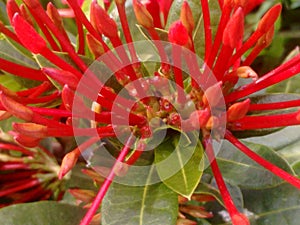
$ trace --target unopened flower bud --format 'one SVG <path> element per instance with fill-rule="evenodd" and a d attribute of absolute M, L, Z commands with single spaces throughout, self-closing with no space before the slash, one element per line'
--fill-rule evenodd
<path fill-rule="evenodd" d="M 280 15 L 282 7 L 281 4 L 277 3 L 279 4 L 274 5 L 263 17 L 260 21 L 258 25 L 258 26 L 257 30 L 261 32 L 261 33 L 265 33 L 269 31 L 269 29 L 273 26 L 277 19 Z"/>
<path fill-rule="evenodd" d="M 16 133 L 14 133 L 13 136 L 14 136 L 14 140 L 21 145 L 25 146 L 26 147 L 32 148 L 38 146 L 41 139 L 37 138 L 30 137 L 22 134 Z"/>
<path fill-rule="evenodd" d="M 66 154 L 63 159 L 60 169 L 59 173 L 58 174 L 58 178 L 61 179 L 74 167 L 77 162 L 78 158 L 80 154 L 80 151 L 77 147 L 76 149 Z"/>
<path fill-rule="evenodd" d="M 205 127 L 205 126 L 207 122 L 210 117 L 210 113 L 209 110 L 205 109 L 206 110 L 199 110 L 192 112 L 189 118 L 191 125 L 193 128 L 197 129 Z"/>
<path fill-rule="evenodd" d="M 58 11 L 50 1 L 47 6 L 47 13 L 48 15 L 55 25 L 59 30 L 63 30 L 64 28 L 63 29 L 63 24 L 62 19 Z"/>
<path fill-rule="evenodd" d="M 12 116 L 11 115 L 9 112 L 0 110 L 0 121 L 3 120 L 7 119 Z"/>
<path fill-rule="evenodd" d="M 87 43 L 89 48 L 91 52 L 95 57 L 96 58 L 97 58 L 104 54 L 105 52 L 102 44 L 95 38 L 92 35 L 88 34 L 86 36 Z"/>
<path fill-rule="evenodd" d="M 17 13 L 16 13 L 13 18 L 13 24 L 15 32 L 22 44 L 33 53 L 36 54 L 40 53 L 47 49 L 47 45 L 45 41 L 34 29 L 28 22 Z"/>
<path fill-rule="evenodd" d="M 58 69 L 52 68 L 42 68 L 42 72 L 59 83 L 64 86 L 66 83 L 71 89 L 76 90 L 78 84 L 80 80 L 79 80 L 77 76 L 72 73 L 71 72 Z"/>
<path fill-rule="evenodd" d="M 188 31 L 181 21 L 177 21 L 172 24 L 171 25 L 169 29 L 169 35 L 168 33 L 169 40 L 170 42 L 181 46 L 185 46 L 189 43 L 190 39 L 190 37 Z"/>
<path fill-rule="evenodd" d="M 182 23 L 185 27 L 190 35 L 191 36 L 195 26 L 194 17 L 193 19 L 192 11 L 187 1 L 184 1 L 181 10 L 180 19 Z"/>
<path fill-rule="evenodd" d="M 241 78 L 251 78 L 255 80 L 259 77 L 258 76 L 257 74 L 251 67 L 247 66 L 241 66 L 243 67 L 239 67 L 236 71 L 237 76 Z"/>
<path fill-rule="evenodd" d="M 12 24 L 12 20 L 14 15 L 16 14 L 14 13 L 20 13 L 20 11 L 19 7 L 15 1 L 16 0 L 8 0 L 6 6 L 6 8 L 7 14 L 11 24 Z"/>
<path fill-rule="evenodd" d="M 95 192 L 91 190 L 87 190 L 76 188 L 72 188 L 74 189 L 69 189 L 69 191 L 76 199 L 86 203 L 88 203 L 92 202 L 95 196 Z"/>
<path fill-rule="evenodd" d="M 72 111 L 73 107 L 73 103 L 75 95 L 73 91 L 67 86 L 69 85 L 65 85 L 63 88 L 62 93 L 62 100 L 64 105 L 67 110 Z"/>
<path fill-rule="evenodd" d="M 0 101 L 5 109 L 12 114 L 17 117 L 23 120 L 27 121 L 31 121 L 33 117 L 33 112 L 27 107 L 17 102 L 11 98 L 3 94 L 1 90 L 0 95 Z"/>
<path fill-rule="evenodd" d="M 93 1 L 92 4 L 94 8 L 94 13 L 96 13 L 92 16 L 96 16 L 95 17 L 97 27 L 106 37 L 113 38 L 118 36 L 118 28 L 116 23 L 101 6 L 98 5 L 96 1 Z"/>
<path fill-rule="evenodd" d="M 244 16 L 243 11 L 241 7 L 239 7 L 230 19 L 225 28 L 223 35 L 223 44 L 227 46 L 230 46 L 230 48 L 234 49 L 242 39 L 243 38 L 244 30 Z"/>
<path fill-rule="evenodd" d="M 138 23 L 147 29 L 155 27 L 154 26 L 153 19 L 151 15 L 144 5 L 138 0 L 133 0 L 133 6 L 136 18 L 137 18 Z"/>
<path fill-rule="evenodd" d="M 217 127 L 220 123 L 218 118 L 214 116 L 211 116 L 208 120 L 205 126 L 206 129 L 209 130 L 210 130 Z"/>
<path fill-rule="evenodd" d="M 32 123 L 13 123 L 13 129 L 19 133 L 20 133 L 29 137 L 32 137 L 37 139 L 41 139 L 47 137 L 48 129 L 46 126 L 38 124 Z"/>
<path fill-rule="evenodd" d="M 230 106 L 228 110 L 227 111 L 227 118 L 228 122 L 230 122 L 243 118 L 247 113 L 249 109 L 250 105 L 250 99 L 247 99 L 241 102 L 236 103 Z"/>
<path fill-rule="evenodd" d="M 274 25 L 273 25 L 266 34 L 265 34 L 258 40 L 257 45 L 262 47 L 264 48 L 268 47 L 271 43 L 274 36 L 274 32 L 275 28 Z"/>
<path fill-rule="evenodd" d="M 220 101 L 220 100 L 223 96 L 222 89 L 221 90 L 222 83 L 221 81 L 211 86 L 205 90 L 204 95 L 202 100 L 204 105 L 207 106 L 209 105 L 211 107 L 217 106 Z"/>

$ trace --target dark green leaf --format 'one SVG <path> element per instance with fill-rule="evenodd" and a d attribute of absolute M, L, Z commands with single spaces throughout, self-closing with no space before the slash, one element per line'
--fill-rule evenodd
<path fill-rule="evenodd" d="M 0 211 L 0 220 L 2 225 L 53 225 L 74 225 L 78 224 L 84 215 L 85 212 L 82 208 L 72 205 L 55 202 L 47 201 L 31 203 L 22 204 L 18 204 L 3 208 Z"/>
<path fill-rule="evenodd" d="M 232 184 L 237 185 L 243 188 L 254 189 L 259 189 L 264 188 L 273 187 L 282 183 L 283 181 L 279 178 L 258 164 L 234 147 L 229 144 L 230 143 L 225 142 L 222 147 L 217 157 L 219 166 L 223 176 L 228 182 Z M 273 164 L 292 174 L 294 173 L 292 169 L 283 157 L 282 157 L 272 149 L 266 146 L 252 143 L 245 143 L 250 149 L 258 154 Z"/>
<path fill-rule="evenodd" d="M 201 178 L 204 169 L 203 148 L 197 136 L 192 133 L 188 133 L 189 139 L 182 135 L 180 140 L 178 135 L 174 135 L 174 137 L 167 140 L 158 146 L 155 150 L 155 161 L 157 169 L 158 174 L 163 182 L 170 188 L 176 192 L 188 198 L 192 195 L 198 184 Z"/>
<path fill-rule="evenodd" d="M 246 191 L 243 193 L 245 198 L 245 207 L 253 214 L 250 218 L 253 225 L 298 225 L 300 217 L 300 204 L 299 206 L 300 198 L 300 194 L 299 190 L 293 187 L 288 184 L 283 184 L 275 188 L 260 190 L 256 190 Z"/>
<path fill-rule="evenodd" d="M 126 225 L 158 225 L 175 224 L 176 222 L 178 210 L 178 198 L 176 193 L 171 190 L 162 183 L 158 183 L 145 186 L 129 186 L 113 183 L 105 197 L 102 204 L 102 225 L 109 225 L 119 224 Z M 148 176 L 151 177 L 154 169 L 151 169 Z"/>

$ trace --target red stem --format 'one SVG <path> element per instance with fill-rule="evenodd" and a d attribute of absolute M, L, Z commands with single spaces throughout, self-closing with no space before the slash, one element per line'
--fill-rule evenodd
<path fill-rule="evenodd" d="M 300 124 L 300 121 L 296 118 L 299 113 L 300 112 L 296 112 L 294 113 L 275 115 L 253 116 L 246 116 L 239 120 L 235 121 L 230 125 L 230 129 L 233 130 L 252 130 L 259 129 L 272 128 L 289 126 L 296 125 Z"/>
<path fill-rule="evenodd" d="M 128 21 L 127 19 L 125 7 L 125 2 L 124 4 L 120 4 L 116 3 L 116 4 L 118 11 L 122 27 L 126 42 L 130 45 L 128 45 L 128 47 L 131 57 L 132 61 L 135 62 L 139 62 L 138 58 L 136 54 L 136 52 L 134 48 L 134 45 L 130 44 L 131 43 L 133 42 L 131 34 L 129 27 Z"/>
<path fill-rule="evenodd" d="M 204 141 L 206 152 L 207 155 L 210 162 L 210 165 L 220 192 L 225 205 L 229 213 L 231 218 L 233 218 L 234 215 L 239 214 L 239 213 L 236 207 L 235 206 L 233 201 L 227 188 L 222 176 L 221 172 L 217 163 L 216 159 L 212 145 L 212 140 L 209 138 L 205 138 Z"/>
<path fill-rule="evenodd" d="M 3 150 L 12 150 L 20 152 L 29 156 L 33 156 L 35 153 L 32 151 L 26 149 L 22 147 L 11 144 L 5 143 L 0 143 L 0 149 Z"/>
<path fill-rule="evenodd" d="M 0 197 L 2 197 L 6 195 L 7 195 L 20 191 L 33 187 L 39 184 L 39 181 L 35 179 L 33 180 L 32 180 L 28 182 L 28 180 L 22 182 L 24 183 L 15 187 L 4 190 L 1 190 L 0 193 Z"/>
<path fill-rule="evenodd" d="M 229 59 L 233 52 L 233 50 L 231 47 L 223 45 L 218 56 L 217 60 L 213 69 L 213 73 L 218 81 L 222 80 L 223 76 L 224 77 L 227 67 Z"/>
<path fill-rule="evenodd" d="M 177 97 L 177 101 L 181 104 L 183 104 L 184 103 L 186 99 L 184 91 L 183 76 L 181 69 L 180 69 L 182 64 L 181 63 L 182 51 L 182 47 L 177 45 L 172 45 L 172 54 L 173 62 L 175 66 L 173 66 L 173 70 L 174 74 L 175 82 L 177 85 L 177 92 L 178 96 Z M 179 68 L 177 67 L 178 65 L 179 67 Z"/>
<path fill-rule="evenodd" d="M 212 44 L 212 35 L 211 30 L 210 17 L 210 13 L 209 9 L 208 0 L 201 0 L 202 13 L 204 25 L 205 39 L 205 61 L 209 60 L 208 59 L 209 53 L 211 52 Z"/>
<path fill-rule="evenodd" d="M 6 36 L 13 40 L 17 43 L 21 45 L 22 47 L 23 45 L 20 41 L 16 34 L 11 31 L 5 27 L 5 26 L 0 20 L 0 33 L 2 33 Z"/>
<path fill-rule="evenodd" d="M 252 51 L 251 52 L 244 61 L 243 60 L 242 66 L 247 66 L 251 65 L 254 60 L 256 59 L 259 54 L 264 48 L 264 46 L 260 45 L 256 46 L 252 49 Z"/>
<path fill-rule="evenodd" d="M 79 45 L 77 52 L 77 53 L 81 55 L 85 55 L 85 36 L 82 24 L 80 20 L 76 19 L 76 22 L 78 34 L 78 47 Z"/>
<path fill-rule="evenodd" d="M 242 143 L 237 139 L 228 131 L 225 134 L 225 138 L 250 158 L 271 172 L 299 189 L 300 189 L 300 180 L 297 178 L 291 175 L 285 171 L 273 164 L 263 158 L 254 152 Z"/>
<path fill-rule="evenodd" d="M 38 70 L 24 66 L 8 61 L 4 59 L 0 58 L 0 69 L 12 74 L 25 78 L 27 78 L 33 80 L 43 81 L 47 81 L 49 79 L 40 71 L 42 70 Z"/>
<path fill-rule="evenodd" d="M 251 104 L 249 108 L 249 111 L 254 111 L 269 110 L 286 109 L 284 108 L 299 107 L 300 105 L 300 99 L 296 99 L 298 100 L 293 100 L 281 102 L 268 103 L 260 104 Z"/>
<path fill-rule="evenodd" d="M 80 223 L 80 225 L 89 225 L 92 219 L 99 207 L 112 182 L 115 176 L 115 174 L 114 170 L 118 165 L 120 162 L 122 163 L 126 157 L 126 156 L 128 153 L 132 144 L 133 139 L 133 135 L 131 135 L 128 139 L 125 145 L 121 151 L 107 178 L 106 178 L 99 191 L 92 204 L 92 205 L 83 219 Z"/>
<path fill-rule="evenodd" d="M 224 5 L 222 10 L 222 14 L 220 20 L 217 31 L 211 51 L 209 53 L 207 64 L 209 68 L 213 68 L 212 67 L 217 56 L 220 45 L 221 44 L 224 30 L 230 18 L 230 14 L 232 10 L 230 3 L 228 4 L 230 5 Z"/>

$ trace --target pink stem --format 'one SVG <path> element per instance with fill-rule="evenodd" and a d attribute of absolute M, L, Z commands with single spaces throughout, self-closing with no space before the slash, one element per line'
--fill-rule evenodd
<path fill-rule="evenodd" d="M 273 164 L 263 158 L 254 152 L 242 143 L 237 139 L 228 131 L 227 131 L 225 135 L 225 138 L 250 158 L 271 172 L 299 189 L 300 189 L 300 180 L 297 178 L 291 175 L 285 171 Z"/>
<path fill-rule="evenodd" d="M 20 152 L 29 156 L 33 156 L 34 154 L 34 152 L 21 147 L 16 145 L 5 143 L 0 143 L 0 149 L 3 150 L 12 150 Z"/>
<path fill-rule="evenodd" d="M 133 136 L 131 135 L 128 139 L 125 145 L 121 151 L 115 163 L 108 176 L 105 180 L 100 189 L 92 204 L 92 205 L 83 219 L 80 223 L 80 225 L 89 225 L 92 219 L 99 207 L 112 182 L 115 176 L 115 174 L 114 170 L 118 164 L 123 162 L 130 149 L 133 140 Z"/>

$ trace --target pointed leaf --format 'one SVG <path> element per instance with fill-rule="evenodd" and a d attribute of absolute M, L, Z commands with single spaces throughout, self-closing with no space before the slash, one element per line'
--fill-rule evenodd
<path fill-rule="evenodd" d="M 237 185 L 243 188 L 254 189 L 273 187 L 282 183 L 283 181 L 279 178 L 258 164 L 234 147 L 227 143 L 225 143 L 217 156 L 219 166 L 223 176 L 228 182 L 232 184 Z M 249 148 L 270 162 L 276 165 L 291 174 L 295 173 L 283 157 L 282 157 L 272 149 L 266 146 L 252 143 L 245 143 Z"/>
<path fill-rule="evenodd" d="M 102 225 L 109 225 L 119 224 L 126 225 L 158 225 L 175 224 L 176 222 L 178 210 L 178 198 L 176 193 L 171 190 L 162 183 L 158 183 L 145 186 L 128 186 L 116 183 L 113 183 L 110 188 L 103 201 L 101 210 L 102 214 Z M 149 177 L 152 177 L 153 169 L 149 171 Z"/>
<path fill-rule="evenodd" d="M 300 199 L 300 194 L 299 190 L 293 187 L 288 184 L 283 184 L 277 187 L 269 189 L 259 190 L 244 191 L 245 206 L 250 213 L 251 224 L 258 225 L 280 224 L 289 225 L 295 225 L 299 224 L 300 214 L 300 207 L 299 203 Z"/>
<path fill-rule="evenodd" d="M 170 188 L 176 192 L 188 198 L 191 196 L 198 185 L 202 175 L 204 167 L 203 152 L 203 148 L 197 136 L 192 133 L 188 133 L 189 139 L 188 141 L 183 134 L 181 140 L 179 140 L 180 136 L 176 136 L 172 139 L 167 140 L 158 146 L 155 150 L 155 161 L 157 169 L 158 174 L 163 182 L 165 184 Z"/>

